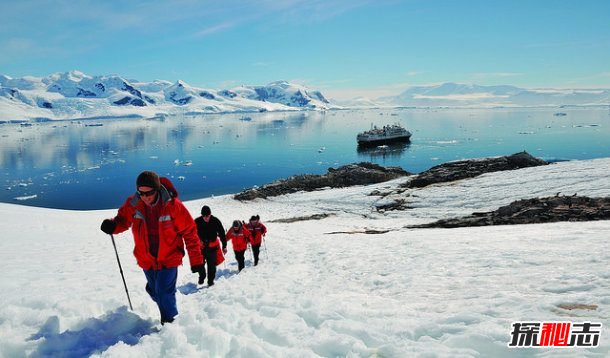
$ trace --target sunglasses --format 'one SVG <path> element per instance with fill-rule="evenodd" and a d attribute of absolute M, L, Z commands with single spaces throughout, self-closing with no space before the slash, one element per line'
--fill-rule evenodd
<path fill-rule="evenodd" d="M 148 197 L 154 195 L 157 191 L 153 189 L 154 190 L 146 191 L 141 191 L 139 190 L 137 191 L 140 196 Z"/>

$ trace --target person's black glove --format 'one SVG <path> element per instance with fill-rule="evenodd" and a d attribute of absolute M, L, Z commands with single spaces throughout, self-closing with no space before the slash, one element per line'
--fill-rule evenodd
<path fill-rule="evenodd" d="M 193 273 L 199 273 L 201 275 L 204 271 L 205 273 L 205 268 L 204 264 L 199 264 L 201 265 L 195 265 L 191 267 L 192 274 Z"/>
<path fill-rule="evenodd" d="M 116 225 L 114 221 L 110 219 L 106 219 L 102 222 L 101 227 L 101 231 L 109 235 L 113 234 L 114 231 L 116 227 Z"/>

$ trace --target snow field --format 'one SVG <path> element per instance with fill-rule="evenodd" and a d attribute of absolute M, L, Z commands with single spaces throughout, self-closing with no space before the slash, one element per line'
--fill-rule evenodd
<path fill-rule="evenodd" d="M 610 303 L 608 221 L 448 229 L 403 229 L 406 225 L 491 209 L 521 198 L 561 193 L 597 196 L 610 196 L 609 158 L 491 174 L 451 184 L 407 191 L 409 203 L 416 209 L 382 214 L 370 210 L 381 197 L 368 195 L 372 190 L 392 191 L 405 179 L 369 186 L 301 193 L 246 203 L 235 202 L 228 195 L 185 203 L 194 217 L 206 203 L 227 227 L 232 220 L 258 213 L 269 230 L 266 242 L 269 258 L 262 248 L 260 266 L 252 267 L 250 252 L 246 253 L 246 269 L 239 274 L 230 244 L 226 266 L 220 264 L 215 287 L 198 289 L 187 259 L 179 271 L 177 300 L 180 314 L 174 324 L 159 327 L 157 309 L 144 290 L 145 279 L 130 251 L 134 248 L 130 231 L 115 237 L 135 313 L 126 312 L 127 301 L 109 237 L 98 230 L 102 219 L 115 215 L 115 210 L 76 212 L 1 204 L 0 253 L 4 274 L 0 284 L 0 357 L 96 354 L 103 357 L 228 356 L 268 357 L 363 356 L 399 357 L 408 356 L 609 356 L 608 309 Z M 604 323 L 599 348 L 516 350 L 507 348 L 512 322 L 517 321 L 591 321 Z M 324 212 L 336 214 L 326 219 L 285 224 L 269 222 L 275 219 L 309 215 Z M 597 304 L 597 310 L 567 310 L 557 307 L 563 303 Z M 366 228 L 393 230 L 384 234 L 327 234 L 334 231 L 357 232 Z"/>

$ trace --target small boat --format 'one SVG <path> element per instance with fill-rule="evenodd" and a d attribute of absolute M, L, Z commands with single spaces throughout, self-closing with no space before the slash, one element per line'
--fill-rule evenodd
<path fill-rule="evenodd" d="M 409 142 L 412 133 L 398 124 L 394 124 L 392 125 L 387 125 L 380 128 L 374 126 L 369 130 L 358 134 L 357 139 L 358 145 L 364 146 L 371 145 L 375 145 L 375 146 L 387 143 L 398 142 Z"/>
<path fill-rule="evenodd" d="M 563 112 L 558 112 L 553 114 L 555 115 L 553 116 L 559 116 L 557 117 L 562 116 L 567 116 L 567 113 Z"/>

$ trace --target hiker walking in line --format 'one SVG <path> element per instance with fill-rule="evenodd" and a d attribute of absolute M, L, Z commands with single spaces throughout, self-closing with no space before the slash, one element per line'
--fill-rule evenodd
<path fill-rule="evenodd" d="M 245 253 L 247 246 L 251 239 L 251 235 L 247 228 L 244 226 L 240 220 L 234 220 L 231 228 L 227 232 L 227 240 L 231 240 L 236 259 L 238 263 L 238 270 L 241 271 L 245 266 Z"/>
<path fill-rule="evenodd" d="M 252 216 L 251 217 L 248 224 L 246 224 L 246 228 L 250 231 L 252 238 L 251 245 L 253 252 L 254 262 L 254 266 L 258 266 L 260 249 L 262 243 L 263 237 L 266 235 L 267 229 L 264 224 L 260 223 L 260 215 Z"/>
<path fill-rule="evenodd" d="M 160 312 L 161 324 L 171 323 L 178 314 L 175 295 L 176 291 L 177 269 L 182 263 L 185 244 L 193 273 L 203 271 L 204 267 L 195 223 L 188 211 L 177 197 L 177 193 L 167 178 L 161 178 L 153 171 L 144 171 L 136 178 L 136 193 L 128 198 L 123 205 L 119 208 L 118 213 L 113 219 L 107 219 L 102 222 L 101 229 L 104 233 L 111 235 L 123 232 L 131 228 L 135 245 L 133 252 L 138 264 L 143 270 L 147 280 L 146 291 L 157 304 Z"/>
<path fill-rule="evenodd" d="M 213 286 L 216 273 L 216 266 L 220 264 L 224 261 L 224 255 L 227 251 L 227 241 L 222 223 L 219 219 L 211 214 L 210 206 L 204 205 L 201 210 L 201 216 L 195 219 L 198 235 L 201 242 L 201 251 L 207 264 L 207 270 L 208 286 Z M 198 283 L 203 284 L 206 277 L 206 271 L 202 270 L 199 277 Z M 220 246 L 219 237 L 222 244 L 222 253 L 220 250 Z"/>

